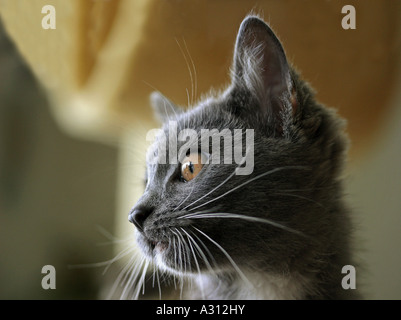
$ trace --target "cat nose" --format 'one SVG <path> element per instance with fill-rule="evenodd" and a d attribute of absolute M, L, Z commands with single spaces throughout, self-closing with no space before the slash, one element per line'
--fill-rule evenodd
<path fill-rule="evenodd" d="M 130 213 L 128 216 L 128 220 L 135 225 L 135 226 L 139 231 L 143 232 L 143 226 L 146 219 L 153 211 L 153 209 L 145 207 L 135 207 Z"/>

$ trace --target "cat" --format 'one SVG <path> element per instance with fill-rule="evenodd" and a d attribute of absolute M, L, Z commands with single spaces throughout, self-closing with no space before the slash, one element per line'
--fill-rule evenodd
<path fill-rule="evenodd" d="M 345 290 L 341 284 L 344 276 L 341 272 L 344 265 L 353 265 L 351 245 L 352 225 L 349 211 L 343 199 L 342 174 L 349 142 L 345 130 L 345 122 L 335 111 L 320 104 L 315 100 L 313 91 L 288 62 L 282 45 L 269 26 L 258 15 L 248 15 L 241 23 L 235 43 L 231 73 L 231 83 L 221 93 L 210 96 L 186 111 L 158 92 L 151 93 L 151 103 L 157 116 L 163 123 L 162 131 L 147 153 L 146 189 L 129 214 L 129 221 L 136 226 L 136 240 L 147 266 L 151 263 L 159 270 L 179 279 L 183 283 L 189 279 L 193 286 L 181 287 L 183 299 L 346 299 L 357 298 L 356 290 Z M 201 149 L 197 141 L 176 163 L 163 163 L 159 161 L 167 139 L 175 139 L 178 148 L 184 145 L 169 129 L 173 120 L 179 130 L 188 129 L 194 130 L 200 135 L 202 129 L 217 129 L 218 133 L 227 128 L 232 133 L 234 129 L 253 129 L 252 150 L 243 145 L 241 150 L 245 153 L 253 152 L 253 171 L 249 174 L 236 174 L 236 170 L 245 164 L 203 161 L 203 157 L 213 157 L 213 151 Z M 176 150 L 165 150 L 163 157 L 171 152 Z"/>

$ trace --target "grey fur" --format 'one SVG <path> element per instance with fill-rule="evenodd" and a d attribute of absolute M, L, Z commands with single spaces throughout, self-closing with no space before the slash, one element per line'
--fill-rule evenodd
<path fill-rule="evenodd" d="M 255 130 L 255 165 L 253 173 L 248 176 L 233 175 L 236 165 L 207 164 L 195 179 L 185 183 L 179 180 L 179 165 L 161 164 L 148 166 L 146 190 L 134 208 L 145 208 L 148 213 L 141 232 L 137 232 L 138 243 L 146 257 L 178 278 L 196 278 L 196 285 L 185 293 L 186 298 L 262 298 L 340 299 L 357 297 L 355 290 L 344 290 L 341 285 L 343 265 L 353 264 L 350 245 L 351 225 L 349 211 L 344 203 L 341 176 L 348 144 L 343 122 L 334 111 L 316 102 L 313 92 L 309 87 L 288 64 L 281 44 L 268 26 L 256 16 L 248 16 L 241 25 L 234 54 L 231 85 L 221 94 L 205 100 L 185 113 L 158 94 L 153 95 L 152 102 L 161 120 L 177 120 L 179 128 L 192 128 L 199 132 L 203 128 L 223 130 L 238 128 Z M 157 248 L 163 248 L 163 266 L 155 259 Z M 168 137 L 168 121 L 162 127 Z M 147 157 L 155 157 L 158 153 L 153 151 Z"/>

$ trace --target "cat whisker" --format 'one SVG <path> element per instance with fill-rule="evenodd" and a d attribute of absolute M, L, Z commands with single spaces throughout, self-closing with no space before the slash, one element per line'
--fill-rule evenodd
<path fill-rule="evenodd" d="M 209 213 L 203 213 L 201 214 L 197 213 L 189 214 L 179 217 L 179 219 L 183 218 L 188 219 L 194 219 L 223 218 L 240 219 L 252 222 L 264 223 L 284 230 L 293 233 L 297 234 L 301 236 L 306 237 L 306 235 L 299 231 L 293 229 L 282 224 L 273 221 L 269 219 L 250 216 L 240 214 L 220 212 L 213 212 Z"/>
<path fill-rule="evenodd" d="M 174 258 L 174 267 L 176 271 L 177 269 L 177 256 L 176 243 L 176 239 L 174 236 L 172 239 L 173 244 L 174 256 L 173 254 Z"/>
<path fill-rule="evenodd" d="M 158 290 L 159 294 L 159 300 L 161 300 L 162 299 L 161 294 L 161 288 L 159 276 L 158 271 L 158 267 L 157 269 L 156 264 L 153 264 L 152 281 L 152 288 L 155 288 L 155 282 L 157 281 Z"/>
<path fill-rule="evenodd" d="M 180 240 L 178 239 L 179 243 L 178 248 L 178 257 L 176 254 L 175 237 L 174 240 L 174 244 L 173 242 L 174 248 L 174 255 L 175 265 L 176 271 L 179 266 L 179 270 L 182 270 L 182 264 L 181 253 Z M 180 298 L 182 301 L 183 290 L 183 286 L 184 284 L 182 279 L 180 278 L 179 277 L 180 293 Z M 176 237 L 178 238 L 178 236 Z M 178 264 L 177 262 L 178 260 Z"/>
<path fill-rule="evenodd" d="M 180 210 L 184 210 L 193 205 L 204 198 L 212 193 L 218 189 L 222 186 L 235 175 L 236 171 L 234 170 L 226 179 L 214 188 L 199 198 L 188 205 L 182 209 Z M 190 209 L 189 211 L 191 211 Z"/>
<path fill-rule="evenodd" d="M 155 286 L 155 272 L 156 266 L 157 265 L 153 264 L 152 280 L 152 288 L 156 287 Z"/>
<path fill-rule="evenodd" d="M 194 102 L 194 84 L 195 84 L 193 75 L 188 59 L 177 38 L 175 38 L 175 40 L 184 58 L 187 68 L 188 69 L 191 83 L 191 99 L 189 99 L 188 89 L 186 89 L 188 98 L 188 106 L 192 105 Z M 185 41 L 184 39 L 184 43 L 187 48 Z M 192 60 L 192 64 L 193 66 L 193 62 Z M 188 49 L 187 50 L 188 52 Z"/>
<path fill-rule="evenodd" d="M 159 293 L 159 300 L 163 299 L 162 298 L 161 288 L 160 279 L 159 275 L 158 268 L 155 267 L 156 271 L 156 275 L 158 287 Z"/>
<path fill-rule="evenodd" d="M 108 300 L 112 298 L 118 286 L 122 284 L 124 281 L 125 280 L 122 281 L 120 280 L 128 274 L 129 274 L 128 270 L 134 267 L 134 263 L 137 259 L 138 258 L 134 255 L 133 255 L 119 273 L 116 279 L 113 284 L 113 285 L 107 297 L 105 298 Z"/>
<path fill-rule="evenodd" d="M 131 243 L 132 239 L 121 239 L 119 240 L 114 240 L 102 242 L 97 243 L 96 246 L 108 246 L 118 244 L 127 243 L 129 240 Z"/>
<path fill-rule="evenodd" d="M 199 246 L 192 236 L 187 232 L 184 230 L 183 230 L 186 234 L 190 242 L 192 242 L 195 247 L 195 248 L 199 254 L 199 255 L 203 260 L 204 261 L 206 266 L 211 273 L 214 273 L 214 271 L 209 262 L 206 256 L 203 251 Z"/>
<path fill-rule="evenodd" d="M 232 265 L 235 270 L 238 274 L 247 284 L 252 286 L 251 282 L 248 279 L 239 267 L 225 249 L 219 244 L 209 236 L 202 231 L 197 228 L 193 226 L 192 225 L 193 228 L 205 237 L 215 245 L 226 257 Z"/>
<path fill-rule="evenodd" d="M 182 228 L 179 228 L 187 235 L 188 241 L 189 239 L 188 244 L 192 253 L 192 255 L 194 259 L 195 264 L 198 271 L 199 277 L 201 274 L 200 267 L 195 253 L 191 242 L 191 238 L 187 232 Z M 203 283 L 200 283 L 200 288 L 202 296 L 202 299 L 205 300 L 205 296 L 204 292 Z"/>
<path fill-rule="evenodd" d="M 182 270 L 183 268 L 182 260 L 183 262 L 181 251 L 181 242 L 179 236 L 172 230 L 171 230 L 173 234 L 175 237 L 173 237 L 174 259 L 174 262 L 175 270 Z M 178 280 L 179 281 L 180 289 L 180 299 L 182 300 L 183 289 L 183 285 L 184 285 L 183 281 L 180 277 Z M 177 237 L 178 243 L 178 247 L 176 244 L 176 239 Z M 178 253 L 178 257 L 177 255 Z"/>
<path fill-rule="evenodd" d="M 122 300 L 127 299 L 128 295 L 128 291 L 131 289 L 132 285 L 136 281 L 137 275 L 142 265 L 143 260 L 144 262 L 144 256 L 140 261 L 140 262 L 133 260 L 131 260 L 131 262 L 127 264 L 127 268 L 124 273 L 122 273 L 123 278 L 120 281 L 120 286 L 124 288 L 120 296 L 120 300 Z"/>
<path fill-rule="evenodd" d="M 287 166 L 285 167 L 281 167 L 273 169 L 258 175 L 235 187 L 221 195 L 200 205 L 199 205 L 188 210 L 189 211 L 191 211 L 206 205 L 217 200 L 221 198 L 250 183 L 265 176 L 270 175 L 279 171 L 293 169 L 300 169 L 307 170 L 310 168 L 303 166 Z M 226 182 L 233 174 L 231 175 L 224 181 L 222 182 Z M 196 202 L 201 199 L 204 197 L 200 197 Z"/>
<path fill-rule="evenodd" d="M 213 264 L 216 268 L 218 267 L 217 263 L 209 249 L 207 247 L 201 239 L 192 231 L 191 232 L 191 233 L 203 247 L 204 248 L 206 252 L 209 256 L 213 263 Z M 212 268 L 210 269 L 209 269 L 212 273 L 216 271 Z M 205 261 L 207 261 L 207 259 L 205 256 Z M 210 262 L 209 265 L 210 267 Z"/>
<path fill-rule="evenodd" d="M 128 247 L 119 252 L 114 258 L 113 258 L 109 260 L 101 262 L 92 263 L 84 264 L 69 265 L 68 267 L 69 269 L 88 268 L 93 268 L 106 266 L 102 274 L 104 275 L 108 270 L 113 263 L 121 259 L 136 250 L 134 249 L 136 248 Z"/>
<path fill-rule="evenodd" d="M 287 189 L 281 189 L 273 188 L 275 189 L 269 188 L 267 188 L 264 190 L 271 191 L 290 192 L 307 192 L 319 190 L 327 190 L 331 188 L 331 186 L 325 186 L 323 187 L 317 187 L 305 188 Z"/>
<path fill-rule="evenodd" d="M 141 291 L 141 287 L 143 296 L 145 292 L 145 277 L 150 263 L 149 262 L 146 258 L 145 261 L 143 268 L 142 266 L 142 273 L 138 283 L 137 286 L 136 292 L 134 293 L 133 298 L 135 300 L 137 300 Z M 142 264 L 143 266 L 143 263 Z"/>
<path fill-rule="evenodd" d="M 194 184 L 191 189 L 190 193 L 186 196 L 186 198 L 179 203 L 173 210 L 174 213 L 184 202 L 185 204 L 185 202 L 191 195 L 194 189 L 195 185 L 196 184 Z"/>
<path fill-rule="evenodd" d="M 125 239 L 120 239 L 116 237 L 110 232 L 100 225 L 98 224 L 95 225 L 95 226 L 99 233 L 105 237 L 109 242 L 105 244 L 111 243 L 110 244 L 120 243 L 129 241 L 133 240 L 129 237 Z M 99 244 L 102 245 L 106 243 L 104 243 Z"/>
<path fill-rule="evenodd" d="M 285 190 L 285 192 L 281 193 L 275 193 L 273 194 L 285 196 L 290 196 L 305 200 L 309 201 L 317 205 L 325 210 L 326 210 L 326 207 L 321 204 L 321 203 L 309 198 L 302 196 L 290 193 Z"/>
<path fill-rule="evenodd" d="M 112 264 L 117 261 L 129 254 L 133 252 L 136 249 L 132 248 L 128 248 L 124 250 L 123 250 L 112 259 L 108 262 L 108 264 L 105 269 L 104 268 L 103 274 L 105 274 Z"/>
<path fill-rule="evenodd" d="M 170 243 L 173 242 L 173 245 L 172 245 L 174 253 L 173 258 L 174 256 L 174 269 L 177 270 L 177 259 L 176 244 L 175 237 L 172 237 L 172 240 L 170 240 Z M 173 275 L 174 289 L 177 290 L 176 276 L 174 273 Z"/>
<path fill-rule="evenodd" d="M 184 269 L 184 273 L 187 273 L 187 265 L 188 267 L 188 271 L 190 274 L 192 270 L 190 260 L 190 255 L 188 245 L 183 237 L 183 236 L 180 231 L 176 228 L 173 229 L 176 231 L 177 238 L 180 239 L 180 244 L 182 247 L 182 255 L 184 264 L 183 269 Z"/>
<path fill-rule="evenodd" d="M 183 39 L 182 39 L 187 53 L 191 63 L 194 74 L 194 91 L 192 105 L 195 103 L 194 99 L 196 99 L 197 95 L 197 86 L 198 88 L 197 79 L 197 73 L 195 65 L 191 55 L 188 49 L 187 43 L 186 42 L 184 37 Z"/>
<path fill-rule="evenodd" d="M 187 97 L 187 103 L 189 107 L 191 104 L 190 95 L 188 89 L 187 88 L 185 89 Z"/>
<path fill-rule="evenodd" d="M 177 248 L 178 254 L 178 260 L 176 256 L 175 259 L 175 266 L 177 263 L 177 259 L 179 263 L 178 268 L 179 266 L 179 270 L 183 270 L 183 262 L 184 258 L 183 254 L 181 250 L 182 246 L 181 244 L 181 240 L 177 233 L 173 230 L 171 228 L 171 231 L 175 236 L 174 240 L 176 237 L 178 242 Z M 174 229 L 176 229 L 175 227 Z"/>
<path fill-rule="evenodd" d="M 241 167 L 244 163 L 246 161 L 246 157 L 243 158 L 243 159 L 228 177 L 222 182 L 214 188 L 204 195 L 191 203 L 182 209 L 183 210 L 184 210 L 193 205 L 204 198 L 211 194 L 217 190 L 230 180 L 236 173 L 237 168 Z M 189 196 L 190 195 L 188 195 L 184 201 L 184 203 Z M 191 191 L 192 193 L 192 190 Z M 181 203 L 180 204 L 181 206 Z"/>
<path fill-rule="evenodd" d="M 121 282 L 121 285 L 124 285 L 124 288 L 121 294 L 120 299 L 121 300 L 127 299 L 128 293 L 128 291 L 132 288 L 134 283 L 136 282 L 144 263 L 146 259 L 143 255 L 138 263 L 138 260 L 136 260 L 129 266 L 128 271 L 124 273 L 124 277 Z"/>

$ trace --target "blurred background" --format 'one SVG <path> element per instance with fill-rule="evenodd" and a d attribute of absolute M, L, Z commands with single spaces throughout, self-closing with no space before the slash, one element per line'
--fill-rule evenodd
<path fill-rule="evenodd" d="M 348 131 L 352 141 L 348 166 L 345 176 L 347 201 L 353 211 L 356 228 L 357 285 L 368 299 L 401 299 L 401 197 L 401 25 L 401 1 L 382 0 L 351 1 L 287 0 L 246 1 L 110 0 L 1 0 L 0 5 L 0 299 L 101 299 L 106 298 L 119 270 L 118 264 L 104 273 L 107 262 L 132 243 L 133 226 L 127 222 L 127 214 L 140 195 L 144 165 L 145 133 L 156 125 L 150 111 L 148 95 L 157 89 L 180 105 L 186 106 L 195 102 L 212 88 L 221 89 L 228 83 L 233 46 L 240 22 L 251 11 L 258 13 L 273 27 L 282 42 L 289 59 L 316 90 L 319 101 L 336 108 L 348 122 Z M 56 290 L 44 290 L 41 285 L 43 265 L 53 265 L 56 270 Z M 356 30 L 344 30 L 341 25 L 344 5 L 354 5 L 356 12 Z M 55 29 L 43 28 L 43 19 L 48 22 L 50 11 L 41 11 L 47 4 L 55 8 Z"/>

